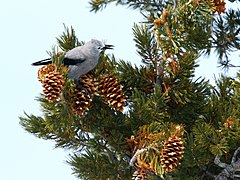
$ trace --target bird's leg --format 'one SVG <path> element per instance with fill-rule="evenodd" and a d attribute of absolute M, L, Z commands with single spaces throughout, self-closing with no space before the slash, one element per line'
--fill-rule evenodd
<path fill-rule="evenodd" d="M 74 79 L 74 83 L 76 84 L 76 87 L 81 87 L 81 85 L 79 79 Z"/>
<path fill-rule="evenodd" d="M 75 83 L 77 88 L 84 91 L 85 93 L 86 91 L 86 94 L 90 96 L 91 95 L 86 88 L 82 86 L 79 80 L 80 79 L 74 79 L 74 83 Z"/>

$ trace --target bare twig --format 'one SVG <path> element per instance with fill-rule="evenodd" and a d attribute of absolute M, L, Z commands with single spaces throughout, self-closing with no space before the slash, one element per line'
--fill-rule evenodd
<path fill-rule="evenodd" d="M 220 167 L 225 168 L 229 165 L 228 164 L 222 163 L 220 160 L 220 156 L 216 156 L 214 160 L 214 163 Z"/>
<path fill-rule="evenodd" d="M 134 164 L 136 160 L 138 155 L 142 154 L 143 152 L 147 150 L 147 148 L 145 148 L 141 149 L 139 151 L 139 148 L 131 159 L 129 163 L 130 166 L 134 166 Z"/>
<path fill-rule="evenodd" d="M 233 155 L 231 163 L 233 163 L 237 161 L 237 156 L 239 152 L 240 154 L 240 146 L 236 151 L 235 149 L 234 155 Z"/>
<path fill-rule="evenodd" d="M 205 172 L 204 176 L 202 176 L 201 180 L 204 179 L 205 174 L 206 175 L 207 175 L 214 178 L 217 176 L 208 171 L 205 171 Z"/>
<path fill-rule="evenodd" d="M 214 163 L 220 167 L 224 168 L 216 177 L 215 175 L 215 180 L 228 180 L 226 179 L 230 178 L 234 179 L 239 178 L 239 175 L 235 174 L 236 172 L 240 170 L 240 159 L 237 159 L 237 156 L 240 151 L 240 147 L 237 149 L 236 149 L 232 158 L 231 164 L 229 165 L 225 163 L 222 163 L 220 160 L 220 156 L 216 156 L 215 161 L 214 159 Z"/>

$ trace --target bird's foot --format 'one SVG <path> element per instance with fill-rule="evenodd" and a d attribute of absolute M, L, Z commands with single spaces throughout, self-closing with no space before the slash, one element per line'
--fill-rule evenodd
<path fill-rule="evenodd" d="M 80 90 L 80 91 L 84 91 L 87 95 L 91 96 L 91 95 L 87 89 L 88 88 L 83 87 L 79 80 L 74 80 L 75 85 L 76 83 L 76 88 Z"/>

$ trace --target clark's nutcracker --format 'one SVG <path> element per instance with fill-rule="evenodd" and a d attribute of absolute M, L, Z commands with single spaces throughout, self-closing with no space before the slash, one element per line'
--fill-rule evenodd
<path fill-rule="evenodd" d="M 99 57 L 100 52 L 105 50 L 108 49 L 113 49 L 113 45 L 107 45 L 98 40 L 92 39 L 92 40 L 88 42 L 81 46 L 76 47 L 73 49 L 68 51 L 65 55 L 63 60 L 63 64 L 67 66 L 69 66 L 68 71 L 68 77 L 72 80 L 78 85 L 79 85 L 79 78 L 83 75 L 87 74 L 90 71 L 95 68 L 98 63 Z M 46 59 L 32 63 L 33 66 L 44 65 L 51 64 L 53 60 L 49 59 Z"/>

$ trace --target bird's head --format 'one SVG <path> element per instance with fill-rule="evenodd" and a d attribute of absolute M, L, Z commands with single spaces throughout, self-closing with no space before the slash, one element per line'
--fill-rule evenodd
<path fill-rule="evenodd" d="M 114 46 L 112 45 L 105 44 L 102 42 L 98 40 L 92 39 L 90 42 L 95 49 L 96 47 L 96 50 L 100 51 L 98 52 L 105 51 L 107 49 L 113 49 Z"/>

